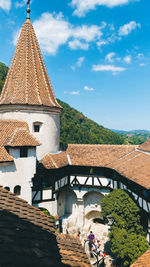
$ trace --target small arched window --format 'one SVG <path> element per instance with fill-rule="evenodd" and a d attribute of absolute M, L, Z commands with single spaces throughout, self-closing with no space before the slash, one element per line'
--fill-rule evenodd
<path fill-rule="evenodd" d="M 4 190 L 10 191 L 10 187 L 7 186 L 3 188 L 6 189 Z"/>
<path fill-rule="evenodd" d="M 16 195 L 20 195 L 21 193 L 21 186 L 18 185 L 14 187 L 14 194 Z"/>
<path fill-rule="evenodd" d="M 33 131 L 37 133 L 38 132 L 40 132 L 40 130 L 42 123 L 40 122 L 34 122 L 33 125 Z"/>

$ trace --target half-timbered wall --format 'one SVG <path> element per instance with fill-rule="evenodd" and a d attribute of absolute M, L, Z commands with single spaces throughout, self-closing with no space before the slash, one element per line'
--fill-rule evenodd
<path fill-rule="evenodd" d="M 145 213 L 144 218 L 146 222 L 147 238 L 150 243 L 150 220 L 149 216 L 150 212 L 150 204 L 149 191 L 139 185 L 124 177 L 123 177 L 115 171 L 111 169 L 105 168 L 96 168 L 73 166 L 71 166 L 66 168 L 62 168 L 59 173 L 59 168 L 56 172 L 47 172 L 45 178 L 41 183 L 51 185 L 51 189 L 46 191 L 41 189 L 41 193 L 34 192 L 34 199 L 33 203 L 38 203 L 49 210 L 52 215 L 58 214 L 62 218 L 64 223 L 63 226 L 65 230 L 69 227 L 78 227 L 78 229 L 82 229 L 86 224 L 87 226 L 89 221 L 94 219 L 94 216 L 98 216 L 101 210 L 100 203 L 100 199 L 107 194 L 108 194 L 114 189 L 120 188 L 124 190 L 129 192 L 134 198 L 137 202 L 139 206 Z M 86 200 L 85 196 L 88 196 Z"/>

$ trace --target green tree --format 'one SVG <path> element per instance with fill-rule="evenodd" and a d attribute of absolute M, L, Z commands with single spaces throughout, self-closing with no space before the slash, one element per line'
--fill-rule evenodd
<path fill-rule="evenodd" d="M 58 100 L 58 101 L 63 108 L 60 118 L 61 125 L 60 132 L 60 138 L 62 143 L 85 144 L 123 144 L 124 142 L 124 138 L 120 135 L 109 130 L 91 120 L 86 117 L 80 112 L 74 109 L 67 104 L 62 101 Z"/>
<path fill-rule="evenodd" d="M 4 84 L 5 79 L 8 71 L 8 67 L 3 63 L 0 62 L 0 93 Z"/>
<path fill-rule="evenodd" d="M 137 235 L 136 233 L 129 233 L 124 229 L 119 229 L 119 228 L 114 230 L 110 232 L 111 247 L 111 251 L 114 255 L 118 256 L 117 257 L 123 265 L 124 266 L 129 266 L 144 253 L 148 250 L 149 246 L 144 236 L 140 235 L 141 234 Z"/>
<path fill-rule="evenodd" d="M 102 210 L 102 214 L 104 218 L 109 218 L 112 220 L 112 224 L 111 228 L 113 229 L 116 228 L 125 229 L 130 232 L 134 232 L 138 234 L 140 233 L 144 234 L 142 226 L 140 224 L 140 210 L 139 208 L 130 196 L 124 191 L 120 189 L 115 189 L 117 190 L 112 191 L 109 195 L 105 196 L 101 201 Z"/>
<path fill-rule="evenodd" d="M 146 240 L 142 226 L 140 224 L 140 210 L 132 198 L 124 191 L 120 189 L 116 189 L 106 196 L 101 200 L 102 212 L 103 217 L 110 220 L 112 224 L 110 228 L 110 232 L 109 235 L 111 247 L 111 251 L 121 262 L 124 266 L 128 266 L 131 264 L 147 250 L 149 246 Z"/>

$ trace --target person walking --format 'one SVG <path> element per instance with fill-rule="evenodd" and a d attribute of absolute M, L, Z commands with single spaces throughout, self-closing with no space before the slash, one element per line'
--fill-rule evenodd
<path fill-rule="evenodd" d="M 94 243 L 95 236 L 91 230 L 90 233 L 88 237 L 89 243 L 89 249 L 91 253 L 93 242 Z M 91 254 L 91 255 L 92 255 L 93 254 Z"/>

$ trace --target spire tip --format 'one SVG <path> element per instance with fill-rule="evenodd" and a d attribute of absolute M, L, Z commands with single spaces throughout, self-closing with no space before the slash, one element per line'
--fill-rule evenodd
<path fill-rule="evenodd" d="M 28 0 L 27 1 L 27 3 L 28 7 L 26 11 L 27 13 L 27 18 L 30 19 L 30 12 L 31 14 L 30 6 L 30 2 L 32 1 Z"/>

